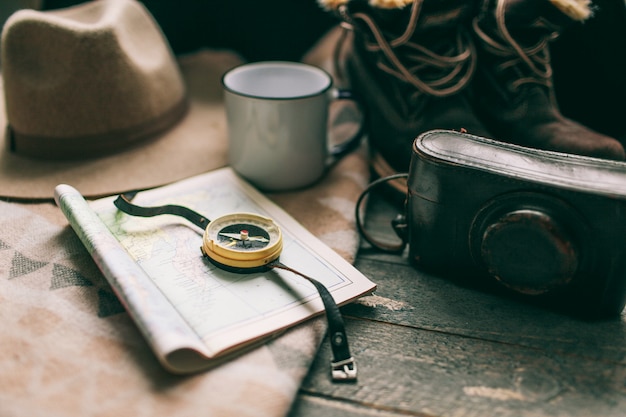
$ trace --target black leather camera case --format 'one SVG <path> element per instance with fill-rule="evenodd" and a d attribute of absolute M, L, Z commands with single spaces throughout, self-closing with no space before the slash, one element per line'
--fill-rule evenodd
<path fill-rule="evenodd" d="M 456 279 L 475 279 L 498 282 L 512 292 L 568 306 L 583 314 L 615 315 L 623 310 L 626 296 L 626 163 L 527 148 L 457 132 L 438 130 L 424 133 L 415 139 L 408 181 L 407 212 L 409 255 L 411 260 L 421 268 L 454 275 Z"/>

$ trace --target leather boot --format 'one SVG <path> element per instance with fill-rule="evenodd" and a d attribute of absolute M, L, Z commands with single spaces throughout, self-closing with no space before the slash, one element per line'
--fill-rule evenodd
<path fill-rule="evenodd" d="M 473 24 L 479 60 L 479 64 L 472 87 L 476 111 L 483 122 L 497 139 L 531 147 L 610 159 L 623 160 L 625 156 L 624 148 L 617 140 L 593 131 L 577 122 L 563 116 L 559 110 L 555 99 L 549 50 L 549 43 L 567 26 L 587 19 L 591 13 L 588 0 L 485 0 Z"/>
<path fill-rule="evenodd" d="M 476 57 L 470 31 L 471 20 L 476 12 L 475 2 L 464 0 L 318 0 L 325 8 L 334 10 L 343 21 L 341 25 L 351 31 L 338 59 L 343 66 L 348 83 L 364 104 L 367 112 L 370 146 L 373 156 L 372 167 L 380 177 L 397 172 L 408 172 L 412 143 L 419 134 L 432 129 L 462 130 L 481 136 L 488 134 L 474 114 L 468 99 L 466 88 L 476 68 Z M 406 188 L 398 185 L 398 190 L 406 196 Z"/>

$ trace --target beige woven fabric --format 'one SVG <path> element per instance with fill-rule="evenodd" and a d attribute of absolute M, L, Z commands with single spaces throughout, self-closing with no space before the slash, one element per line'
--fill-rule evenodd
<path fill-rule="evenodd" d="M 58 208 L 51 203 L 23 203 L 0 201 L 0 417 L 106 417 L 110 416 L 159 417 L 237 416 L 274 417 L 286 415 L 325 334 L 326 324 L 324 318 L 316 318 L 288 331 L 275 339 L 233 360 L 208 371 L 188 376 L 178 376 L 168 373 L 159 363 Z M 354 204 L 369 180 L 365 148 L 342 159 L 317 185 L 303 191 L 269 195 L 273 199 L 322 240 L 349 261 L 354 261 L 359 241 L 354 219 Z"/>
<path fill-rule="evenodd" d="M 325 334 L 326 324 L 323 318 L 314 319 L 295 328 L 268 343 L 210 371 L 186 377 L 169 374 L 161 366 L 57 207 L 49 203 L 27 204 L 0 202 L 0 369 L 0 415 L 10 417 L 151 416 L 281 416 L 286 414 Z M 344 160 L 316 187 L 296 193 L 271 196 L 326 243 L 350 261 L 354 259 L 358 240 L 354 226 L 353 203 L 367 181 L 367 168 L 362 153 L 355 153 Z"/>

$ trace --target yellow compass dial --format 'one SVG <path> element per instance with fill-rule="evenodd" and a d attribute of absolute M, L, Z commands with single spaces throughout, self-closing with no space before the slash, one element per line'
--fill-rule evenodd
<path fill-rule="evenodd" d="M 282 233 L 279 227 L 272 219 L 252 213 L 232 213 L 215 219 L 209 223 L 204 233 L 202 249 L 203 253 L 212 260 L 226 266 L 236 268 L 253 268 L 263 266 L 277 259 L 282 251 Z"/>

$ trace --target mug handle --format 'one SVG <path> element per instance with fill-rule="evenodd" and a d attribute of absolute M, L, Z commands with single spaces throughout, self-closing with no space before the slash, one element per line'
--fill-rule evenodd
<path fill-rule="evenodd" d="M 360 113 L 360 117 L 359 126 L 356 133 L 352 136 L 331 147 L 329 154 L 331 159 L 331 163 L 335 162 L 356 149 L 361 144 L 361 140 L 365 134 L 366 130 L 366 115 L 365 108 L 351 90 L 341 89 L 335 89 L 333 99 L 333 101 L 344 100 L 349 100 L 355 103 Z"/>

